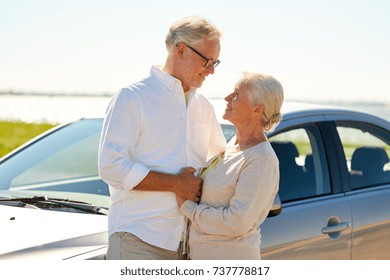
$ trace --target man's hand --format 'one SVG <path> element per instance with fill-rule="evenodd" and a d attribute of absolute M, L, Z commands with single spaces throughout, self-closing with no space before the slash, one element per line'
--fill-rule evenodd
<path fill-rule="evenodd" d="M 170 191 L 181 197 L 186 200 L 190 200 L 195 202 L 199 202 L 201 192 L 201 188 L 203 180 L 194 175 L 196 169 L 192 167 L 187 167 L 182 169 L 179 173 L 175 174 L 168 174 L 154 171 L 150 171 L 146 177 L 135 187 L 132 189 L 139 191 Z"/>
<path fill-rule="evenodd" d="M 181 197 L 185 200 L 190 200 L 195 202 L 199 202 L 200 195 L 201 193 L 201 189 L 203 180 L 193 174 L 196 172 L 196 169 L 192 167 L 186 167 L 181 170 L 176 176 L 177 176 L 177 181 L 175 184 L 175 192 L 177 196 Z"/>

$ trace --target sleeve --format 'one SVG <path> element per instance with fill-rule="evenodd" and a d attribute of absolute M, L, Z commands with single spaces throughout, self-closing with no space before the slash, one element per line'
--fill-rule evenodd
<path fill-rule="evenodd" d="M 100 176 L 106 183 L 115 188 L 122 189 L 126 189 L 130 190 L 141 182 L 147 175 L 150 171 L 146 167 L 139 163 L 131 160 L 130 151 L 132 151 L 136 145 L 140 129 L 140 125 L 142 120 L 142 112 L 140 104 L 137 98 L 136 94 L 132 93 L 130 88 L 124 88 L 113 98 L 109 106 L 104 120 L 100 142 L 98 167 Z"/>
<path fill-rule="evenodd" d="M 262 223 L 267 216 L 278 188 L 279 177 L 278 168 L 270 161 L 264 158 L 258 158 L 248 162 L 246 166 L 242 169 L 237 182 L 235 192 L 228 207 L 214 207 L 203 204 L 197 204 L 191 201 L 187 201 L 183 203 L 180 209 L 183 214 L 190 219 L 193 224 L 200 228 L 204 233 L 208 234 L 230 236 L 240 236 L 246 233 L 256 225 Z"/>

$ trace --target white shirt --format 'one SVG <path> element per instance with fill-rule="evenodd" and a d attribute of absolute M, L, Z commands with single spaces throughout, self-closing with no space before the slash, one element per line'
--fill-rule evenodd
<path fill-rule="evenodd" d="M 175 194 L 171 192 L 141 191 L 131 190 L 145 178 L 150 170 L 174 174 L 179 172 L 183 167 L 201 168 L 211 158 L 222 151 L 227 144 L 210 102 L 203 96 L 192 90 L 186 107 L 183 89 L 180 81 L 152 65 L 149 76 L 140 82 L 123 89 L 113 98 L 108 108 L 103 127 L 100 144 L 99 163 L 99 175 L 110 186 L 111 204 L 109 212 L 109 235 L 115 232 L 130 232 L 150 244 L 169 250 L 176 251 L 180 242 L 184 226 L 184 218 L 178 209 Z"/>

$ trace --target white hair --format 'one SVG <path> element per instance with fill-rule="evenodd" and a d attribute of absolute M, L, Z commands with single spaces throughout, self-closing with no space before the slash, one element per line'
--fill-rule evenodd
<path fill-rule="evenodd" d="M 220 30 L 214 25 L 209 21 L 202 17 L 192 16 L 189 16 L 182 18 L 172 24 L 166 37 L 165 43 L 168 51 L 182 42 L 189 45 L 193 45 L 204 39 L 219 40 L 222 36 L 222 31 Z"/>
<path fill-rule="evenodd" d="M 280 82 L 272 76 L 259 73 L 244 72 L 238 82 L 238 84 L 245 84 L 247 88 L 249 101 L 254 105 L 262 104 L 265 108 L 263 122 L 264 120 L 264 126 L 266 131 L 272 131 L 275 127 L 281 120 L 282 117 L 280 112 L 284 97 L 283 88 Z"/>

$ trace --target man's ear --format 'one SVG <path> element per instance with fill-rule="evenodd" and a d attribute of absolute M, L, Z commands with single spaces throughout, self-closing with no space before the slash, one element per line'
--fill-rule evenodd
<path fill-rule="evenodd" d="M 181 43 L 180 42 L 177 46 L 177 53 L 179 57 L 180 55 L 180 58 L 183 54 L 185 50 L 185 46 L 186 48 L 185 44 Z"/>

